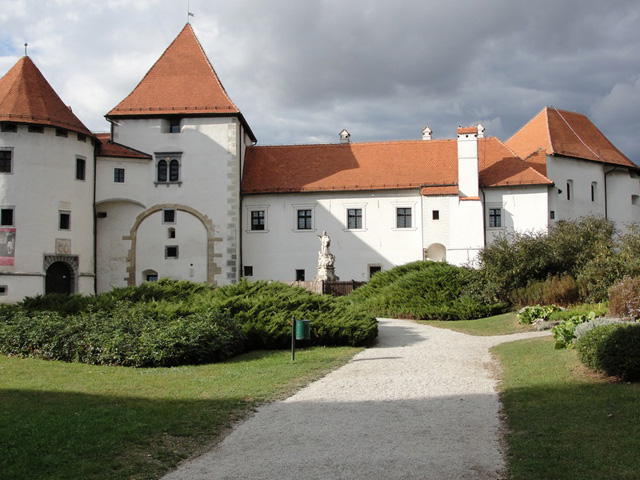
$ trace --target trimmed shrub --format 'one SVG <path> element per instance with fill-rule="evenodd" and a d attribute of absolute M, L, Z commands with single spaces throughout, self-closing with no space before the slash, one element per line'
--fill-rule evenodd
<path fill-rule="evenodd" d="M 401 318 L 444 320 L 472 319 L 485 317 L 503 311 L 504 304 L 487 304 L 483 299 L 472 294 L 470 287 L 470 274 L 467 269 L 440 262 L 418 261 L 376 274 L 368 284 L 354 291 L 348 298 L 354 303 L 360 305 L 377 316 L 387 316 Z"/>
<path fill-rule="evenodd" d="M 312 294 L 305 290 L 275 282 L 243 282 L 214 290 L 209 285 L 180 281 L 164 280 L 135 287 L 118 289 L 97 297 L 64 296 L 45 296 L 28 299 L 20 305 L 0 308 L 0 353 L 96 364 L 147 367 L 170 366 L 220 361 L 248 350 L 259 348 L 287 348 L 290 344 L 292 319 L 310 319 L 312 332 L 311 345 L 367 345 L 377 337 L 377 321 L 372 314 L 344 299 Z M 51 309 L 39 311 L 42 306 Z"/>
<path fill-rule="evenodd" d="M 266 348 L 264 349 L 285 348 L 290 345 L 291 331 L 290 322 L 294 319 L 311 319 L 311 345 L 343 345 L 362 346 L 371 343 L 377 336 L 377 322 L 374 315 L 362 308 L 353 305 L 344 297 L 336 297 L 314 294 L 302 288 L 294 287 L 278 282 L 248 282 L 244 280 L 236 284 L 222 287 L 214 291 L 209 301 L 218 308 L 230 313 L 242 327 L 250 349 Z"/>
<path fill-rule="evenodd" d="M 640 318 L 640 277 L 624 277 L 623 279 L 616 282 L 613 286 L 609 288 L 609 312 L 612 316 L 632 318 L 635 319 Z"/>
<path fill-rule="evenodd" d="M 599 326 L 584 334 L 577 343 L 578 356 L 582 363 L 593 370 L 612 376 L 618 377 L 626 381 L 640 381 L 640 324 L 635 323 Z"/>
<path fill-rule="evenodd" d="M 573 343 L 576 344 L 580 339 L 583 336 L 588 332 L 592 330 L 597 327 L 607 325 L 629 323 L 618 319 L 602 317 L 603 318 L 595 318 L 586 322 L 580 324 L 576 326 L 574 333 L 574 337 Z"/>

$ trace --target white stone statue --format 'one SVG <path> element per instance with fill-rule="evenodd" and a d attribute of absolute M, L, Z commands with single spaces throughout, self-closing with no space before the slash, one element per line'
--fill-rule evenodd
<path fill-rule="evenodd" d="M 338 279 L 334 272 L 335 256 L 330 253 L 330 248 L 331 241 L 326 231 L 323 231 L 322 235 L 318 235 L 321 245 L 318 254 L 318 261 L 317 274 L 315 278 L 316 281 L 337 281 Z"/>

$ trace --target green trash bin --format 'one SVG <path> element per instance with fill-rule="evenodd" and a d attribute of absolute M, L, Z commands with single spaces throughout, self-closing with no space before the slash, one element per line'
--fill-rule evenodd
<path fill-rule="evenodd" d="M 295 333 L 295 340 L 310 340 L 310 320 L 306 319 L 300 320 L 295 320 L 296 324 Z"/>

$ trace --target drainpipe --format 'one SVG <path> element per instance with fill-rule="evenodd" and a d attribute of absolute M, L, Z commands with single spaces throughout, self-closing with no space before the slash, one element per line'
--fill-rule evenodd
<path fill-rule="evenodd" d="M 483 231 L 483 243 L 485 244 L 482 246 L 486 248 L 487 244 L 486 229 L 486 214 L 485 210 L 486 200 L 484 189 L 480 188 L 480 192 L 482 195 L 482 209 Z"/>

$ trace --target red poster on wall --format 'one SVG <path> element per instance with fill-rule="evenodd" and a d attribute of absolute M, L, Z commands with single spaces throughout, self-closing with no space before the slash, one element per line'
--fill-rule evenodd
<path fill-rule="evenodd" d="M 14 266 L 15 246 L 16 228 L 0 228 L 0 265 L 5 266 Z"/>

